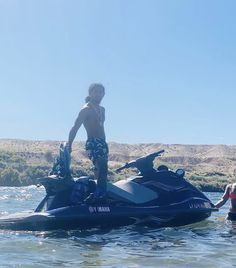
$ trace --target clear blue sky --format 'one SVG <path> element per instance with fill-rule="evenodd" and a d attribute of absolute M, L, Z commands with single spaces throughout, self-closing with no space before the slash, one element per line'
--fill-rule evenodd
<path fill-rule="evenodd" d="M 0 0 L 0 121 L 1 125 L 0 138 L 14 138 L 38 140 L 67 140 L 68 133 L 84 101 L 89 84 L 96 81 L 103 83 L 106 89 L 106 95 L 102 103 L 106 110 L 106 132 L 108 141 L 127 143 L 210 144 L 236 144 L 236 20 L 236 1 L 232 0 L 141 0 Z M 81 129 L 77 135 L 77 141 L 86 139 L 85 131 Z"/>

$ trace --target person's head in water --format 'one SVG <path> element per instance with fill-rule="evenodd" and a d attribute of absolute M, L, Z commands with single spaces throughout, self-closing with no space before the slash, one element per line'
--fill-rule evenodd
<path fill-rule="evenodd" d="M 105 89 L 103 85 L 99 83 L 94 83 L 92 84 L 91 84 L 88 90 L 88 94 L 90 94 L 86 97 L 85 101 L 86 103 L 88 102 L 92 102 L 96 104 L 100 104 L 101 101 L 105 94 Z"/>

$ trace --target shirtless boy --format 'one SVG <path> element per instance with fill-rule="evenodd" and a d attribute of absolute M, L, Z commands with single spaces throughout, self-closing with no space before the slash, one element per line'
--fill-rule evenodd
<path fill-rule="evenodd" d="M 104 128 L 105 114 L 105 109 L 100 104 L 105 94 L 105 89 L 103 85 L 98 83 L 95 83 L 90 86 L 88 91 L 89 95 L 85 100 L 86 104 L 82 107 L 76 120 L 73 127 L 71 128 L 67 145 L 70 153 L 72 149 L 72 144 L 78 131 L 82 124 L 87 132 L 87 139 L 85 147 L 87 154 L 89 158 L 93 163 L 95 167 L 95 179 L 97 179 L 97 186 L 101 191 L 106 192 L 107 185 L 108 155 L 109 151 L 107 146 Z"/>

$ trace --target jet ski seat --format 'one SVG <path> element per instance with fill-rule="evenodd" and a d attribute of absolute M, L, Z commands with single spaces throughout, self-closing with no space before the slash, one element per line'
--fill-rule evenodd
<path fill-rule="evenodd" d="M 107 191 L 109 196 L 118 200 L 123 201 L 130 203 L 140 204 L 149 202 L 157 198 L 158 198 L 158 194 L 152 190 L 140 184 L 135 182 L 130 179 L 126 179 L 128 180 L 121 180 L 115 183 L 112 183 L 108 182 L 107 185 Z"/>

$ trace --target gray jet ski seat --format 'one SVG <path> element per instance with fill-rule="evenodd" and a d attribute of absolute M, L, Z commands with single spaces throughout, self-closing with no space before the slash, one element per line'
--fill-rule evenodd
<path fill-rule="evenodd" d="M 118 200 L 124 201 L 132 203 L 139 204 L 146 203 L 158 198 L 158 194 L 152 190 L 142 185 L 135 182 L 130 179 L 125 179 L 127 180 L 122 180 L 115 182 L 117 183 L 112 183 L 108 182 L 107 185 L 107 191 L 109 196 Z"/>

